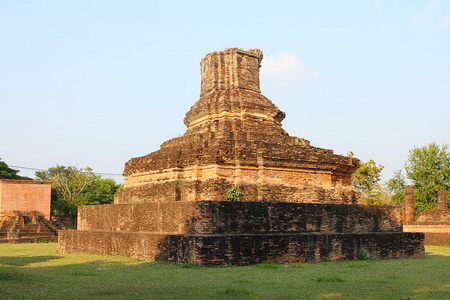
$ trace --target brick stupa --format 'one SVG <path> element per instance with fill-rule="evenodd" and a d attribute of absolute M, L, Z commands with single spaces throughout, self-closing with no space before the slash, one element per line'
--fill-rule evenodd
<path fill-rule="evenodd" d="M 313 147 L 304 139 L 289 136 L 280 125 L 285 116 L 273 103 L 259 93 L 259 69 L 263 53 L 259 50 L 242 50 L 234 48 L 209 54 L 201 62 L 202 80 L 200 100 L 187 112 L 184 122 L 188 129 L 183 136 L 165 142 L 159 150 L 145 156 L 131 159 L 125 166 L 125 186 L 115 197 L 115 204 L 83 206 L 78 210 L 78 231 L 61 231 L 59 235 L 59 251 L 127 256 L 153 260 L 208 265 L 246 265 L 265 261 L 298 262 L 355 259 L 363 249 L 373 258 L 419 257 L 424 256 L 423 233 L 402 233 L 402 214 L 398 207 L 357 205 L 358 193 L 351 184 L 351 175 L 359 165 L 358 159 L 333 154 L 331 150 Z M 237 186 L 242 193 L 240 201 L 226 201 L 226 194 L 232 186 Z"/>
<path fill-rule="evenodd" d="M 263 56 L 261 51 L 256 49 L 245 51 L 234 48 L 208 54 L 201 62 L 201 92 L 199 100 L 186 115 L 184 122 L 188 129 L 184 135 L 163 143 L 160 150 L 139 158 L 134 158 L 127 162 L 124 173 L 125 179 L 124 189 L 115 197 L 115 203 L 139 203 L 169 201 L 225 200 L 225 196 L 232 185 L 238 186 L 242 193 L 241 201 L 265 201 L 307 203 L 315 202 L 328 203 L 356 203 L 358 195 L 351 182 L 351 175 L 359 165 L 358 159 L 333 154 L 333 151 L 311 146 L 307 140 L 290 136 L 281 128 L 281 122 L 285 117 L 285 113 L 281 111 L 268 99 L 261 94 L 259 79 L 259 67 Z"/>

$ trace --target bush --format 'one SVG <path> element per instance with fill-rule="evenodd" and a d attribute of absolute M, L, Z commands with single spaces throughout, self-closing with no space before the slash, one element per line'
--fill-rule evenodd
<path fill-rule="evenodd" d="M 360 248 L 358 253 L 357 258 L 359 260 L 369 260 L 370 258 L 370 254 L 368 250 L 364 248 Z"/>
<path fill-rule="evenodd" d="M 241 192 L 239 191 L 237 186 L 233 185 L 227 193 L 226 198 L 227 200 L 234 201 L 241 201 L 240 196 L 241 198 Z"/>

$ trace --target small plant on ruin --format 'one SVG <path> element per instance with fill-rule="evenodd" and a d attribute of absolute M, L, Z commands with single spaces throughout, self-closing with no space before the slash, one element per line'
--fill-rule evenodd
<path fill-rule="evenodd" d="M 226 198 L 227 200 L 234 201 L 240 201 L 241 193 L 238 188 L 237 186 L 233 185 L 227 193 Z"/>
<path fill-rule="evenodd" d="M 364 248 L 360 248 L 358 252 L 357 259 L 360 260 L 369 260 L 370 258 L 370 254 L 368 250 Z"/>

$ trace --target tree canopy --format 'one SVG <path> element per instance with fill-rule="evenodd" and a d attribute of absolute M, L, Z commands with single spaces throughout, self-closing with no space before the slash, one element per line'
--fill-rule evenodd
<path fill-rule="evenodd" d="M 5 162 L 0 159 L 0 179 L 7 179 L 26 180 L 31 180 L 31 178 L 18 175 L 17 174 L 21 171 L 10 168 Z"/>
<path fill-rule="evenodd" d="M 41 180 L 49 180 L 53 181 L 52 190 L 52 215 L 76 216 L 77 207 L 81 205 L 102 204 L 108 204 L 113 202 L 114 193 L 122 186 L 116 183 L 113 179 L 105 179 L 98 175 L 94 174 L 91 168 L 87 167 L 83 169 L 72 166 L 58 166 L 50 168 L 46 171 L 40 171 L 36 172 L 36 177 Z"/>
<path fill-rule="evenodd" d="M 362 163 L 360 167 L 352 176 L 352 181 L 356 188 L 362 192 L 362 200 L 364 204 L 392 204 L 401 205 L 405 196 L 404 192 L 407 184 L 412 184 L 414 188 L 415 207 L 416 213 L 429 209 L 434 209 L 437 205 L 438 191 L 446 192 L 448 200 L 450 197 L 450 153 L 448 145 L 439 145 L 434 142 L 424 146 L 412 148 L 410 151 L 404 167 L 406 177 L 401 170 L 394 173 L 394 177 L 383 184 L 379 184 L 383 167 L 370 160 L 366 163 Z"/>
<path fill-rule="evenodd" d="M 447 193 L 447 197 L 450 196 L 450 154 L 448 145 L 444 145 L 440 146 L 436 143 L 432 143 L 421 147 L 414 147 L 409 153 L 405 166 L 406 175 L 411 181 L 414 187 L 414 192 L 416 212 L 436 208 L 438 191 L 442 191 Z"/>
<path fill-rule="evenodd" d="M 381 186 L 379 182 L 381 179 L 381 171 L 383 170 L 384 166 L 376 164 L 373 160 L 370 160 L 366 163 L 362 163 L 358 169 L 352 175 L 352 181 L 354 185 L 362 194 L 362 202 L 365 204 L 389 204 L 389 196 Z"/>
<path fill-rule="evenodd" d="M 393 204 L 397 205 L 401 205 L 405 196 L 406 180 L 401 170 L 397 170 L 399 171 L 394 172 L 394 177 L 387 182 L 386 185 L 388 192 L 390 192 L 392 205 Z"/>

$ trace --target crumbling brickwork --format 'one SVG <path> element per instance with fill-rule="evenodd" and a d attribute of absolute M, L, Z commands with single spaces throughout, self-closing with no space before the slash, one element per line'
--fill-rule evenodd
<path fill-rule="evenodd" d="M 351 183 L 351 174 L 358 168 L 359 160 L 334 154 L 331 150 L 313 147 L 304 139 L 289 136 L 281 127 L 281 122 L 285 116 L 270 100 L 260 94 L 259 77 L 259 67 L 263 56 L 261 51 L 254 49 L 246 51 L 234 48 L 208 54 L 201 62 L 201 92 L 199 101 L 193 105 L 184 120 L 187 130 L 184 135 L 163 143 L 160 150 L 139 158 L 134 158 L 127 162 L 124 172 L 125 180 L 124 188 L 115 196 L 115 203 L 137 203 L 171 201 L 225 200 L 225 195 L 232 185 L 237 185 L 242 193 L 242 201 L 277 201 L 311 203 L 354 203 L 358 201 L 359 195 Z"/>
<path fill-rule="evenodd" d="M 402 233 L 401 213 L 398 207 L 384 206 L 250 202 L 204 201 L 200 202 L 176 202 L 90 206 L 81 207 L 78 221 L 79 231 L 61 231 L 59 247 L 61 252 L 74 252 L 129 256 L 138 258 L 182 263 L 193 262 L 205 265 L 251 264 L 265 261 L 298 262 L 355 259 L 361 247 L 368 250 L 372 258 L 420 257 L 424 255 L 423 233 Z"/>
<path fill-rule="evenodd" d="M 40 213 L 35 211 L 13 211 L 15 212 L 7 211 L 9 212 L 4 212 L 0 218 L 0 243 L 22 243 L 39 242 L 50 241 L 54 242 L 57 241 L 57 230 L 52 222 L 51 222 Z"/>
<path fill-rule="evenodd" d="M 397 207 L 374 207 L 357 205 L 359 195 L 351 183 L 351 175 L 359 165 L 359 159 L 334 154 L 331 150 L 314 147 L 306 140 L 290 136 L 280 127 L 285 115 L 272 102 L 260 94 L 259 73 L 262 52 L 256 49 L 245 51 L 235 48 L 209 54 L 201 62 L 202 78 L 200 100 L 191 107 L 184 120 L 187 130 L 184 135 L 163 143 L 160 150 L 127 162 L 124 171 L 125 187 L 117 194 L 113 205 L 79 207 L 78 231 L 60 231 L 58 248 L 62 252 L 72 252 L 122 255 L 147 259 L 182 263 L 193 262 L 205 265 L 244 265 L 266 261 L 293 262 L 354 259 L 362 248 L 368 250 L 372 258 L 420 257 L 424 255 L 423 233 L 402 233 L 402 213 Z M 240 201 L 224 201 L 228 190 L 235 184 L 242 193 Z"/>
<path fill-rule="evenodd" d="M 448 209 L 447 204 L 446 194 L 442 192 L 438 192 L 438 199 L 437 208 L 423 211 L 416 216 L 414 216 L 414 187 L 407 186 L 404 204 L 404 211 L 410 211 L 410 214 L 405 213 L 404 224 L 405 222 L 404 231 L 407 232 L 423 232 L 425 235 L 425 244 L 430 245 L 443 245 L 450 244 L 450 209 Z"/>
<path fill-rule="evenodd" d="M 303 204 L 279 202 L 251 202 L 202 201 L 198 202 L 169 202 L 138 204 L 106 205 L 99 205 L 83 206 L 79 208 L 78 221 L 78 230 L 87 231 L 94 230 L 109 231 L 154 232 L 174 234 L 184 234 L 188 233 L 203 234 L 226 234 L 297 233 L 318 232 L 327 233 L 331 232 L 340 233 L 393 232 L 402 231 L 401 213 L 398 207 L 392 206 L 345 205 L 333 204 Z"/>

